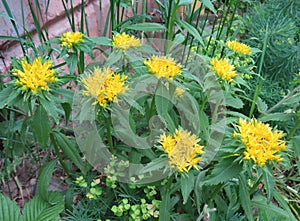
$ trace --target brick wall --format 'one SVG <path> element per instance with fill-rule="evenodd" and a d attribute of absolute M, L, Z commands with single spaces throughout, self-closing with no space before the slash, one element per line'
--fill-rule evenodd
<path fill-rule="evenodd" d="M 48 5 L 46 5 L 48 0 L 39 0 L 40 7 L 43 14 L 38 18 L 41 25 L 44 24 L 48 31 L 50 38 L 61 35 L 62 33 L 70 30 L 70 26 L 66 16 L 64 8 L 61 0 L 50 0 Z M 85 0 L 85 12 L 90 36 L 102 36 L 104 27 L 109 9 L 109 0 Z M 20 35 L 24 35 L 23 23 L 22 21 L 24 20 L 26 29 L 32 36 L 37 45 L 39 42 L 38 36 L 35 30 L 34 20 L 33 20 L 27 0 L 19 1 L 21 0 L 7 0 L 8 4 L 11 10 L 17 25 Z M 9 69 L 10 66 L 10 57 L 18 57 L 22 56 L 22 51 L 18 42 L 9 40 L 0 39 L 0 49 L 1 55 Z M 17 36 L 14 29 L 8 17 L 0 16 L 0 35 L 5 36 Z M 73 0 L 76 28 L 77 31 L 80 23 L 81 7 L 81 0 Z M 149 0 L 149 6 L 148 10 L 151 11 L 155 8 L 155 0 Z M 0 61 L 0 72 L 5 73 L 6 71 L 3 61 Z M 0 6 L 0 12 L 7 14 L 1 1 Z M 35 0 L 31 0 L 34 10 L 36 9 Z M 131 16 L 131 12 L 127 11 L 125 15 L 127 17 Z M 23 14 L 21 9 L 23 6 Z M 102 9 L 100 12 L 100 6 Z M 21 19 L 23 15 L 24 19 Z"/>

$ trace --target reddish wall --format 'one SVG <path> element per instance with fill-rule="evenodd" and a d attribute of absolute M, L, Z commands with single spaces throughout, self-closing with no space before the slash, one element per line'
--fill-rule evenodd
<path fill-rule="evenodd" d="M 39 18 L 41 25 L 44 22 L 48 30 L 49 37 L 58 36 L 65 32 L 70 30 L 70 26 L 66 16 L 62 2 L 64 0 L 50 0 L 49 6 L 45 5 L 48 0 L 39 0 L 40 6 L 43 12 L 41 17 Z M 85 0 L 85 11 L 89 29 L 89 36 L 102 36 L 107 15 L 109 11 L 109 0 Z M 5 60 L 9 68 L 10 65 L 10 58 L 22 56 L 22 52 L 18 42 L 0 39 L 0 51 Z M 25 27 L 31 34 L 37 45 L 39 42 L 38 37 L 34 28 L 35 28 L 33 20 L 27 0 L 22 2 L 23 6 L 23 12 L 25 20 Z M 24 35 L 24 30 L 22 27 L 22 13 L 20 0 L 7 0 L 18 26 L 18 29 L 21 35 Z M 7 17 L 0 16 L 0 35 L 9 36 L 17 36 L 10 21 Z M 73 0 L 73 4 L 75 9 L 75 15 L 76 27 L 78 31 L 80 20 L 81 0 Z M 155 7 L 155 0 L 149 0 L 148 10 L 152 12 Z M 0 73 L 6 72 L 2 61 L 0 59 Z M 0 12 L 6 13 L 1 1 L 0 3 Z M 126 18 L 131 15 L 130 11 L 126 11 Z M 31 0 L 33 6 L 35 7 L 35 0 Z M 100 5 L 102 9 L 100 12 Z M 143 1 L 139 1 L 140 4 Z"/>

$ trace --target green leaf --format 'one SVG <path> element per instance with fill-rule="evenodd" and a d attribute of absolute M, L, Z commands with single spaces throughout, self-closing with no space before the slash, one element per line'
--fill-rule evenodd
<path fill-rule="evenodd" d="M 38 185 L 38 190 L 39 194 L 44 201 L 48 202 L 48 187 L 54 171 L 56 167 L 56 161 L 54 160 L 51 161 L 46 163 L 40 168 L 39 173 L 37 187 Z"/>
<path fill-rule="evenodd" d="M 266 103 L 267 102 L 265 102 L 259 97 L 258 96 L 257 105 L 258 111 L 261 113 L 265 113 L 263 112 L 267 111 L 268 107 Z"/>
<path fill-rule="evenodd" d="M 36 219 L 37 221 L 41 220 L 50 221 L 60 221 L 61 219 L 59 215 L 64 209 L 64 207 L 63 198 L 61 194 L 57 192 L 49 192 L 52 193 L 56 193 L 61 195 L 60 200 L 61 198 L 60 203 L 54 205 L 49 207 L 45 208 Z"/>
<path fill-rule="evenodd" d="M 77 54 L 73 54 L 75 53 L 71 54 L 67 57 L 66 56 L 65 60 L 69 69 L 69 72 L 72 74 L 76 73 L 75 72 L 76 67 L 78 62 L 78 59 Z"/>
<path fill-rule="evenodd" d="M 277 191 L 275 190 L 274 189 L 273 195 L 278 204 L 287 212 L 289 216 L 289 220 L 296 220 L 296 219 L 293 214 L 287 202 L 287 198 L 286 200 L 285 197 Z"/>
<path fill-rule="evenodd" d="M 159 221 L 170 221 L 170 214 L 171 204 L 170 193 L 168 189 L 167 191 L 166 189 L 165 194 L 162 195 L 162 201 L 160 206 L 159 217 Z"/>
<path fill-rule="evenodd" d="M 129 29 L 133 30 L 142 31 L 148 32 L 153 31 L 165 30 L 166 29 L 165 26 L 155 23 L 140 23 L 131 25 L 125 27 L 125 29 Z"/>
<path fill-rule="evenodd" d="M 153 160 L 140 170 L 140 173 L 146 173 L 158 170 L 160 170 L 158 169 L 162 170 L 166 168 L 169 168 L 168 162 L 168 158 L 158 157 L 160 158 L 157 158 Z"/>
<path fill-rule="evenodd" d="M 187 30 L 196 40 L 198 40 L 201 45 L 204 46 L 204 43 L 202 38 L 197 29 L 190 24 L 183 20 L 176 19 L 178 20 L 175 22 L 179 23 L 177 24 Z"/>
<path fill-rule="evenodd" d="M 248 220 L 250 221 L 254 220 L 251 206 L 250 195 L 248 187 L 246 181 L 245 176 L 242 174 L 240 174 L 239 179 L 239 194 L 240 202 L 244 210 Z"/>
<path fill-rule="evenodd" d="M 243 103 L 241 99 L 236 97 L 231 96 L 227 96 L 229 97 L 226 97 L 226 105 L 233 107 L 237 109 L 238 109 L 242 108 L 244 104 Z"/>
<path fill-rule="evenodd" d="M 2 89 L 0 92 L 0 109 L 4 108 L 5 105 L 9 105 L 19 94 L 13 87 L 9 87 Z"/>
<path fill-rule="evenodd" d="M 300 158 L 300 148 L 299 143 L 300 145 L 300 135 L 298 136 L 296 136 L 291 139 L 290 142 L 292 149 L 292 151 L 293 149 L 296 155 L 296 157 Z"/>
<path fill-rule="evenodd" d="M 71 103 L 63 103 L 61 104 L 65 112 L 65 116 L 66 124 L 68 123 L 72 109 L 72 108 L 70 104 Z"/>
<path fill-rule="evenodd" d="M 43 97 L 39 97 L 40 104 L 45 108 L 45 110 L 49 112 L 49 113 L 53 118 L 54 119 L 56 124 L 58 124 L 60 119 L 59 120 L 58 112 L 57 108 L 53 100 L 48 100 Z"/>
<path fill-rule="evenodd" d="M 202 3 L 210 10 L 216 15 L 217 15 L 217 12 L 214 7 L 211 0 L 201 0 Z"/>
<path fill-rule="evenodd" d="M 191 173 L 183 174 L 181 176 L 181 191 L 183 199 L 183 204 L 187 204 L 186 203 L 191 193 L 194 188 L 195 184 L 195 175 L 190 172 Z"/>
<path fill-rule="evenodd" d="M 272 199 L 275 186 L 275 180 L 274 176 L 270 170 L 266 165 L 263 169 L 264 186 L 265 190 L 266 188 L 268 203 L 272 200 L 270 199 Z"/>
<path fill-rule="evenodd" d="M 94 43 L 98 45 L 100 45 L 111 46 L 112 44 L 112 43 L 111 39 L 104 37 L 91 37 L 90 40 Z"/>
<path fill-rule="evenodd" d="M 39 105 L 34 114 L 31 125 L 34 132 L 36 138 L 39 144 L 44 148 L 47 146 L 48 141 L 50 134 L 50 121 L 48 115 L 46 111 L 43 107 L 42 105 Z"/>
<path fill-rule="evenodd" d="M 23 212 L 22 221 L 37 221 L 37 218 L 42 211 L 49 205 L 46 201 L 43 201 L 39 194 L 33 198 L 27 203 L 26 203 L 22 212 L 22 214 Z"/>
<path fill-rule="evenodd" d="M 294 118 L 295 114 L 279 113 L 272 113 L 268 114 L 258 119 L 263 122 L 272 121 L 289 121 L 293 116 Z"/>
<path fill-rule="evenodd" d="M 0 220 L 3 221 L 16 221 L 20 220 L 20 210 L 15 201 L 10 200 L 9 198 L 5 196 L 1 193 L 0 194 Z"/>
<path fill-rule="evenodd" d="M 200 111 L 199 112 L 200 128 L 201 132 L 203 135 L 204 140 L 209 140 L 209 127 L 210 127 L 209 123 L 209 119 L 205 112 L 202 110 Z"/>
<path fill-rule="evenodd" d="M 290 220 L 288 215 L 287 212 L 271 203 L 267 203 L 267 199 L 265 197 L 258 195 L 259 196 L 254 196 L 251 202 L 252 206 L 257 208 L 261 211 L 266 213 L 268 217 L 268 220 Z"/>
<path fill-rule="evenodd" d="M 42 199 L 40 194 L 31 199 L 28 203 L 25 204 L 23 211 L 23 217 L 22 221 L 42 221 L 40 220 L 47 221 L 57 221 L 61 220 L 59 214 L 64 210 L 64 206 L 62 194 L 57 192 L 48 192 L 48 194 L 51 198 L 53 194 L 54 195 L 58 196 L 59 194 L 59 199 L 56 204 L 52 205 L 48 203 Z"/>
<path fill-rule="evenodd" d="M 61 149 L 67 158 L 68 158 L 83 172 L 85 171 L 82 159 L 77 148 L 74 144 L 75 143 L 71 142 L 69 138 L 63 134 L 57 131 L 53 131 L 53 135 Z"/>
<path fill-rule="evenodd" d="M 203 182 L 208 185 L 216 185 L 220 183 L 223 183 L 235 177 L 237 177 L 242 170 L 242 165 L 241 165 L 234 161 L 235 158 L 225 158 L 227 159 L 222 159 L 222 161 L 216 165 L 214 169 L 212 170 L 212 174 Z"/>

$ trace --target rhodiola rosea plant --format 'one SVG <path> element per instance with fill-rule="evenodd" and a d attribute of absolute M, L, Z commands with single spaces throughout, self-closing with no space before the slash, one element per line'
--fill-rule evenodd
<path fill-rule="evenodd" d="M 6 220 L 20 219 L 67 220 L 276 220 L 296 220 L 298 215 L 297 201 L 299 197 L 296 186 L 290 186 L 299 179 L 296 175 L 282 179 L 282 174 L 298 170 L 294 163 L 299 138 L 296 134 L 298 127 L 298 106 L 292 105 L 299 100 L 299 88 L 296 83 L 295 89 L 272 108 L 266 108 L 258 95 L 251 97 L 244 92 L 249 88 L 249 79 L 260 78 L 259 68 L 255 67 L 253 57 L 264 54 L 264 47 L 257 49 L 241 43 L 237 38 L 227 36 L 224 42 L 220 37 L 214 40 L 214 47 L 203 47 L 209 42 L 203 41 L 197 30 L 183 21 L 177 21 L 176 10 L 181 5 L 193 5 L 188 1 L 169 1 L 165 12 L 173 12 L 168 19 L 168 40 L 161 38 L 151 38 L 142 32 L 136 33 L 120 29 L 110 37 L 89 37 L 83 30 L 67 32 L 44 43 L 48 47 L 49 53 L 43 53 L 34 50 L 23 57 L 14 59 L 9 81 L 2 86 L 0 107 L 7 120 L 2 124 L 15 125 L 12 131 L 4 131 L 5 136 L 11 133 L 18 142 L 8 139 L 3 153 L 17 154 L 10 144 L 21 143 L 23 153 L 31 152 L 40 153 L 41 168 L 38 179 L 38 195 L 25 205 L 21 215 L 14 203 L 2 196 L 0 217 Z M 64 179 L 69 188 L 63 193 L 47 190 L 52 174 L 56 170 L 65 172 Z M 137 29 L 143 31 L 164 30 L 163 24 L 139 23 Z M 268 122 L 273 119 L 281 121 L 295 119 L 295 123 L 284 127 Z M 189 32 L 188 37 L 182 33 L 172 33 L 175 24 Z M 100 48 L 104 59 L 94 58 L 93 51 Z M 273 112 L 279 107 L 293 108 L 292 112 Z M 86 64 L 83 54 L 90 56 L 93 62 Z M 189 44 L 185 44 L 191 35 L 196 41 Z M 12 208 L 11 213 L 5 213 L 6 205 Z M 248 109 L 245 103 L 253 105 Z M 214 7 L 206 3 L 206 7 Z"/>

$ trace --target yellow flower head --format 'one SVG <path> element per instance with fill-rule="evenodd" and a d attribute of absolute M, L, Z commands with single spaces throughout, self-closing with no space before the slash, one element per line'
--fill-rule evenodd
<path fill-rule="evenodd" d="M 51 59 L 43 63 L 41 57 L 39 57 L 35 59 L 34 60 L 31 66 L 25 59 L 21 61 L 22 69 L 24 70 L 21 70 L 15 69 L 13 73 L 18 79 L 14 82 L 18 85 L 22 86 L 22 90 L 27 91 L 25 90 L 30 90 L 33 94 L 37 94 L 38 90 L 46 91 L 50 90 L 48 84 L 52 82 L 57 82 L 58 80 L 55 76 L 55 71 L 51 69 L 52 63 Z"/>
<path fill-rule="evenodd" d="M 185 90 L 185 89 L 178 87 L 176 87 L 174 94 L 176 97 L 180 97 L 184 94 Z"/>
<path fill-rule="evenodd" d="M 244 156 L 244 160 L 248 160 L 252 159 L 255 163 L 262 167 L 265 165 L 268 160 L 273 161 L 282 161 L 281 154 L 275 155 L 278 151 L 286 149 L 285 141 L 282 141 L 283 133 L 276 130 L 272 132 L 272 128 L 267 124 L 259 122 L 255 119 L 253 119 L 249 122 L 243 119 L 239 119 L 238 126 L 239 132 L 234 132 L 234 137 L 239 137 L 245 146 Z"/>
<path fill-rule="evenodd" d="M 163 77 L 172 79 L 177 75 L 182 73 L 180 64 L 176 64 L 173 58 L 168 58 L 165 56 L 160 57 L 156 56 L 152 56 L 152 58 L 144 61 L 144 63 L 148 68 L 150 73 L 157 75 L 159 77 Z"/>
<path fill-rule="evenodd" d="M 193 167 L 198 170 L 197 165 L 201 159 L 200 155 L 204 153 L 203 146 L 201 146 L 197 143 L 201 140 L 196 138 L 196 136 L 185 130 L 179 129 L 181 130 L 176 130 L 174 136 L 162 134 L 160 138 L 160 142 L 161 146 L 168 155 L 170 167 L 176 169 L 180 172 L 187 172 Z"/>
<path fill-rule="evenodd" d="M 83 39 L 84 35 L 83 33 L 79 32 L 65 32 L 67 33 L 63 33 L 61 39 L 60 37 L 61 45 L 64 47 L 72 48 L 75 45 L 84 41 Z"/>
<path fill-rule="evenodd" d="M 97 100 L 93 103 L 95 104 L 99 103 L 101 107 L 105 108 L 107 104 L 116 100 L 118 95 L 124 93 L 127 89 L 128 91 L 128 87 L 124 86 L 127 76 L 122 76 L 119 74 L 115 73 L 112 69 L 108 68 L 101 69 L 97 68 L 95 68 L 93 74 L 88 76 L 87 78 L 82 78 L 82 82 L 85 88 L 83 92 L 84 97 L 85 96 L 90 96 L 95 98 Z"/>
<path fill-rule="evenodd" d="M 248 45 L 238 42 L 235 40 L 233 41 L 229 41 L 226 43 L 227 47 L 234 51 L 239 53 L 242 54 L 246 55 L 250 55 L 252 54 L 251 49 Z"/>
<path fill-rule="evenodd" d="M 116 47 L 123 50 L 127 50 L 131 47 L 140 47 L 141 45 L 140 39 L 138 39 L 133 36 L 131 36 L 123 32 L 122 34 L 118 34 L 114 36 L 113 36 L 112 40 L 112 44 Z"/>
<path fill-rule="evenodd" d="M 215 58 L 213 58 L 210 62 L 210 63 L 212 66 L 212 70 L 216 72 L 221 78 L 225 80 L 232 81 L 232 80 L 237 74 L 235 70 L 234 71 L 235 67 L 234 66 L 230 64 L 228 59 L 226 58 L 219 59 Z"/>

